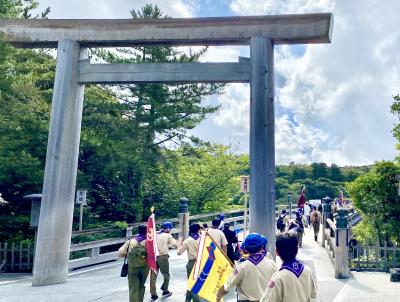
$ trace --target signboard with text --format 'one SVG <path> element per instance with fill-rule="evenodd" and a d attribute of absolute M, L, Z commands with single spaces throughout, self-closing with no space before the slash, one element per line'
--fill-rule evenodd
<path fill-rule="evenodd" d="M 249 177 L 247 176 L 242 176 L 241 179 L 241 192 L 244 193 L 248 193 L 249 191 Z"/>
<path fill-rule="evenodd" d="M 86 205 L 86 198 L 87 190 L 77 190 L 76 200 L 76 204 L 81 204 Z"/>

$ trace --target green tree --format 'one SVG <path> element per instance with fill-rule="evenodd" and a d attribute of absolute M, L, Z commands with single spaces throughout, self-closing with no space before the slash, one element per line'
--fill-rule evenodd
<path fill-rule="evenodd" d="M 328 169 L 326 164 L 324 163 L 312 163 L 311 166 L 311 176 L 313 180 L 317 180 L 319 178 L 327 178 L 328 176 Z"/>
<path fill-rule="evenodd" d="M 336 164 L 332 163 L 329 168 L 329 178 L 334 181 L 343 181 L 344 179 L 344 177 L 341 171 L 341 170 Z"/>
<path fill-rule="evenodd" d="M 348 185 L 349 192 L 355 206 L 361 211 L 368 222 L 372 225 L 375 230 L 380 243 L 382 244 L 383 240 L 387 240 L 391 239 L 400 243 L 400 235 L 398 231 L 400 228 L 400 202 L 398 194 L 398 183 L 397 176 L 400 175 L 400 168 L 394 162 L 382 161 L 375 164 L 370 172 L 360 176 L 353 182 Z"/>

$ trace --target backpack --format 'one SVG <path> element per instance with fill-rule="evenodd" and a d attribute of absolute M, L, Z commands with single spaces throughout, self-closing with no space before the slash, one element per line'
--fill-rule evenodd
<path fill-rule="evenodd" d="M 138 267 L 142 267 L 147 265 L 147 252 L 145 246 L 139 243 L 129 251 L 128 256 L 128 266 L 131 267 L 137 268 Z"/>
<path fill-rule="evenodd" d="M 319 224 L 320 222 L 320 214 L 319 216 L 318 212 L 313 212 L 311 216 L 311 220 L 312 224 Z"/>
<path fill-rule="evenodd" d="M 285 226 L 283 220 L 284 217 L 281 215 L 279 215 L 277 222 L 277 229 L 280 230 L 284 228 Z"/>

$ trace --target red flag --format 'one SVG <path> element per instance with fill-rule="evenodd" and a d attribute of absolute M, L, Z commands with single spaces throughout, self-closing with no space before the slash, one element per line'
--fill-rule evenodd
<path fill-rule="evenodd" d="M 303 187 L 298 203 L 298 207 L 300 208 L 304 208 L 305 200 L 305 187 Z"/>
<path fill-rule="evenodd" d="M 156 242 L 157 237 L 155 223 L 155 217 L 153 213 L 148 219 L 147 228 L 146 248 L 147 254 L 147 263 L 151 270 L 152 269 L 156 274 L 158 270 L 156 260 L 158 255 L 157 240 Z"/>

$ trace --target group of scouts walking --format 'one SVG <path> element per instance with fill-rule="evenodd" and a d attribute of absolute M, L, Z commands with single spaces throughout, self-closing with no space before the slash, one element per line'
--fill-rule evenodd
<path fill-rule="evenodd" d="M 294 232 L 282 230 L 277 236 L 276 243 L 276 253 L 282 260 L 282 265 L 279 270 L 271 255 L 267 250 L 267 238 L 257 233 L 249 233 L 240 247 L 240 257 L 235 257 L 235 251 L 231 249 L 232 243 L 238 243 L 234 232 L 229 233 L 229 224 L 223 224 L 223 232 L 221 229 L 221 219 L 216 219 L 212 221 L 212 227 L 206 230 L 213 241 L 231 260 L 234 265 L 233 272 L 222 287 L 218 291 L 216 295 L 217 302 L 232 289 L 236 288 L 238 302 L 260 301 L 265 302 L 305 302 L 316 297 L 316 281 L 313 272 L 296 259 L 299 245 L 298 237 Z M 157 265 L 164 278 L 161 288 L 162 297 L 166 298 L 172 295 L 168 288 L 170 279 L 168 251 L 170 247 L 178 247 L 177 254 L 181 255 L 186 251 L 188 259 L 186 267 L 188 279 L 196 261 L 202 227 L 196 223 L 189 225 L 189 237 L 183 241 L 174 239 L 170 233 L 173 227 L 170 222 L 162 224 L 160 232 L 157 236 L 158 255 L 157 260 Z M 129 302 L 135 302 L 144 301 L 145 282 L 149 272 L 149 268 L 143 260 L 145 257 L 146 226 L 142 225 L 138 229 L 138 235 L 125 243 L 119 250 L 119 257 L 128 257 L 128 268 Z M 150 275 L 150 289 L 151 297 L 150 302 L 158 299 L 156 284 L 157 274 L 151 270 Z M 187 290 L 185 301 L 201 302 L 200 298 Z"/>

